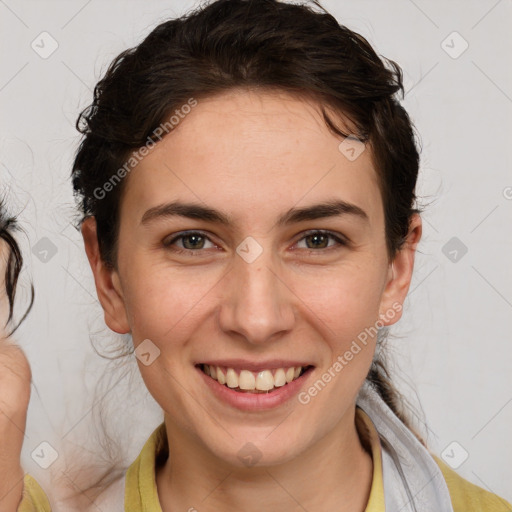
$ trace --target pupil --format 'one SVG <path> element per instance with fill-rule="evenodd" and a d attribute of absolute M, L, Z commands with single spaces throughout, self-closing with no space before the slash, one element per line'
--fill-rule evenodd
<path fill-rule="evenodd" d="M 191 247 L 187 247 L 187 245 L 191 245 L 186 243 L 188 241 L 194 239 L 195 239 L 197 243 L 198 239 L 200 241 L 203 237 L 199 235 L 189 235 L 184 238 L 184 245 L 186 248 L 190 248 L 193 249 L 198 247 L 198 245 L 193 243 L 191 244 L 192 246 Z"/>
<path fill-rule="evenodd" d="M 315 234 L 313 235 L 309 235 L 308 238 L 309 239 L 317 241 L 320 239 L 324 239 L 325 242 L 326 238 L 326 235 L 320 234 Z M 313 246 L 315 247 L 319 247 L 319 245 L 317 244 Z M 326 245 L 324 244 L 320 244 L 322 247 Z"/>

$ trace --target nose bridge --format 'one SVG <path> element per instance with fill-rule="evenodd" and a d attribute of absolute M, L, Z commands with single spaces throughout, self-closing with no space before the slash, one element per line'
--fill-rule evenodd
<path fill-rule="evenodd" d="M 250 343 L 263 343 L 273 338 L 275 334 L 291 329 L 294 321 L 293 305 L 289 295 L 290 293 L 279 277 L 279 265 L 276 261 L 269 247 L 263 247 L 262 242 L 257 242 L 253 239 L 245 240 L 238 248 L 229 277 L 221 309 L 220 318 L 221 327 L 224 331 L 238 332 Z"/>

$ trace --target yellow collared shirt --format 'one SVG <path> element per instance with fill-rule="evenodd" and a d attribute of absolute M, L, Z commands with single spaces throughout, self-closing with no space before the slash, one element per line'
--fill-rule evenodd
<path fill-rule="evenodd" d="M 129 468 L 126 475 L 125 488 L 125 512 L 162 512 L 158 497 L 155 475 L 155 465 L 156 455 L 165 448 L 166 440 L 165 426 L 163 422 L 153 433 L 147 441 L 138 457 Z M 503 499 L 471 483 L 460 476 L 436 456 L 432 455 L 442 472 L 450 493 L 454 512 L 512 512 L 512 505 Z M 358 419 L 364 423 L 368 428 L 373 464 L 373 479 L 369 498 L 365 512 L 385 512 L 384 488 L 382 474 L 381 444 L 377 431 L 371 420 L 366 413 L 359 408 L 355 408 Z"/>
<path fill-rule="evenodd" d="M 47 496 L 33 477 L 25 473 L 24 480 L 23 496 L 17 510 L 19 512 L 51 512 L 51 508 Z"/>
<path fill-rule="evenodd" d="M 127 470 L 125 481 L 124 508 L 125 512 L 162 512 L 158 496 L 155 474 L 156 458 L 166 447 L 166 435 L 164 422 L 149 437 L 137 458 Z M 447 484 L 451 498 L 454 512 L 512 512 L 512 505 L 505 500 L 471 483 L 460 476 L 436 456 L 432 455 L 441 470 Z M 373 463 L 373 479 L 369 497 L 365 512 L 385 512 L 385 504 L 382 471 L 381 445 L 377 431 L 370 418 L 360 408 L 356 408 L 357 419 L 367 427 L 368 437 Z M 17 512 L 52 512 L 47 497 L 34 479 L 26 474 L 23 499 Z"/>

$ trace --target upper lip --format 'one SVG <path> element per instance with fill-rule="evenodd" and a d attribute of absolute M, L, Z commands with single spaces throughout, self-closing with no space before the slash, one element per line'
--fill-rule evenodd
<path fill-rule="evenodd" d="M 231 368 L 240 370 L 244 369 L 256 372 L 271 369 L 297 367 L 303 367 L 314 366 L 310 363 L 296 360 L 275 359 L 264 361 L 253 361 L 240 358 L 236 359 L 214 360 L 207 360 L 196 363 L 197 364 L 203 364 L 207 365 Z"/>

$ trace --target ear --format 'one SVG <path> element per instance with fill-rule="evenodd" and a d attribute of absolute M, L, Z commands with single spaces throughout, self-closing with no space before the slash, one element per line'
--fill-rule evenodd
<path fill-rule="evenodd" d="M 405 300 L 411 282 L 415 256 L 417 246 L 421 238 L 422 230 L 422 223 L 421 218 L 418 214 L 414 214 L 410 220 L 408 234 L 404 243 L 389 265 L 387 282 L 381 299 L 381 303 L 379 313 L 383 325 L 391 325 L 397 322 L 401 318 L 402 312 L 402 306 Z"/>
<path fill-rule="evenodd" d="M 87 256 L 94 276 L 96 289 L 99 300 L 103 308 L 105 321 L 109 328 L 118 333 L 123 334 L 130 332 L 130 328 L 126 312 L 122 290 L 117 270 L 106 264 L 101 257 L 98 243 L 96 222 L 94 217 L 88 217 L 83 221 L 81 229 Z"/>

